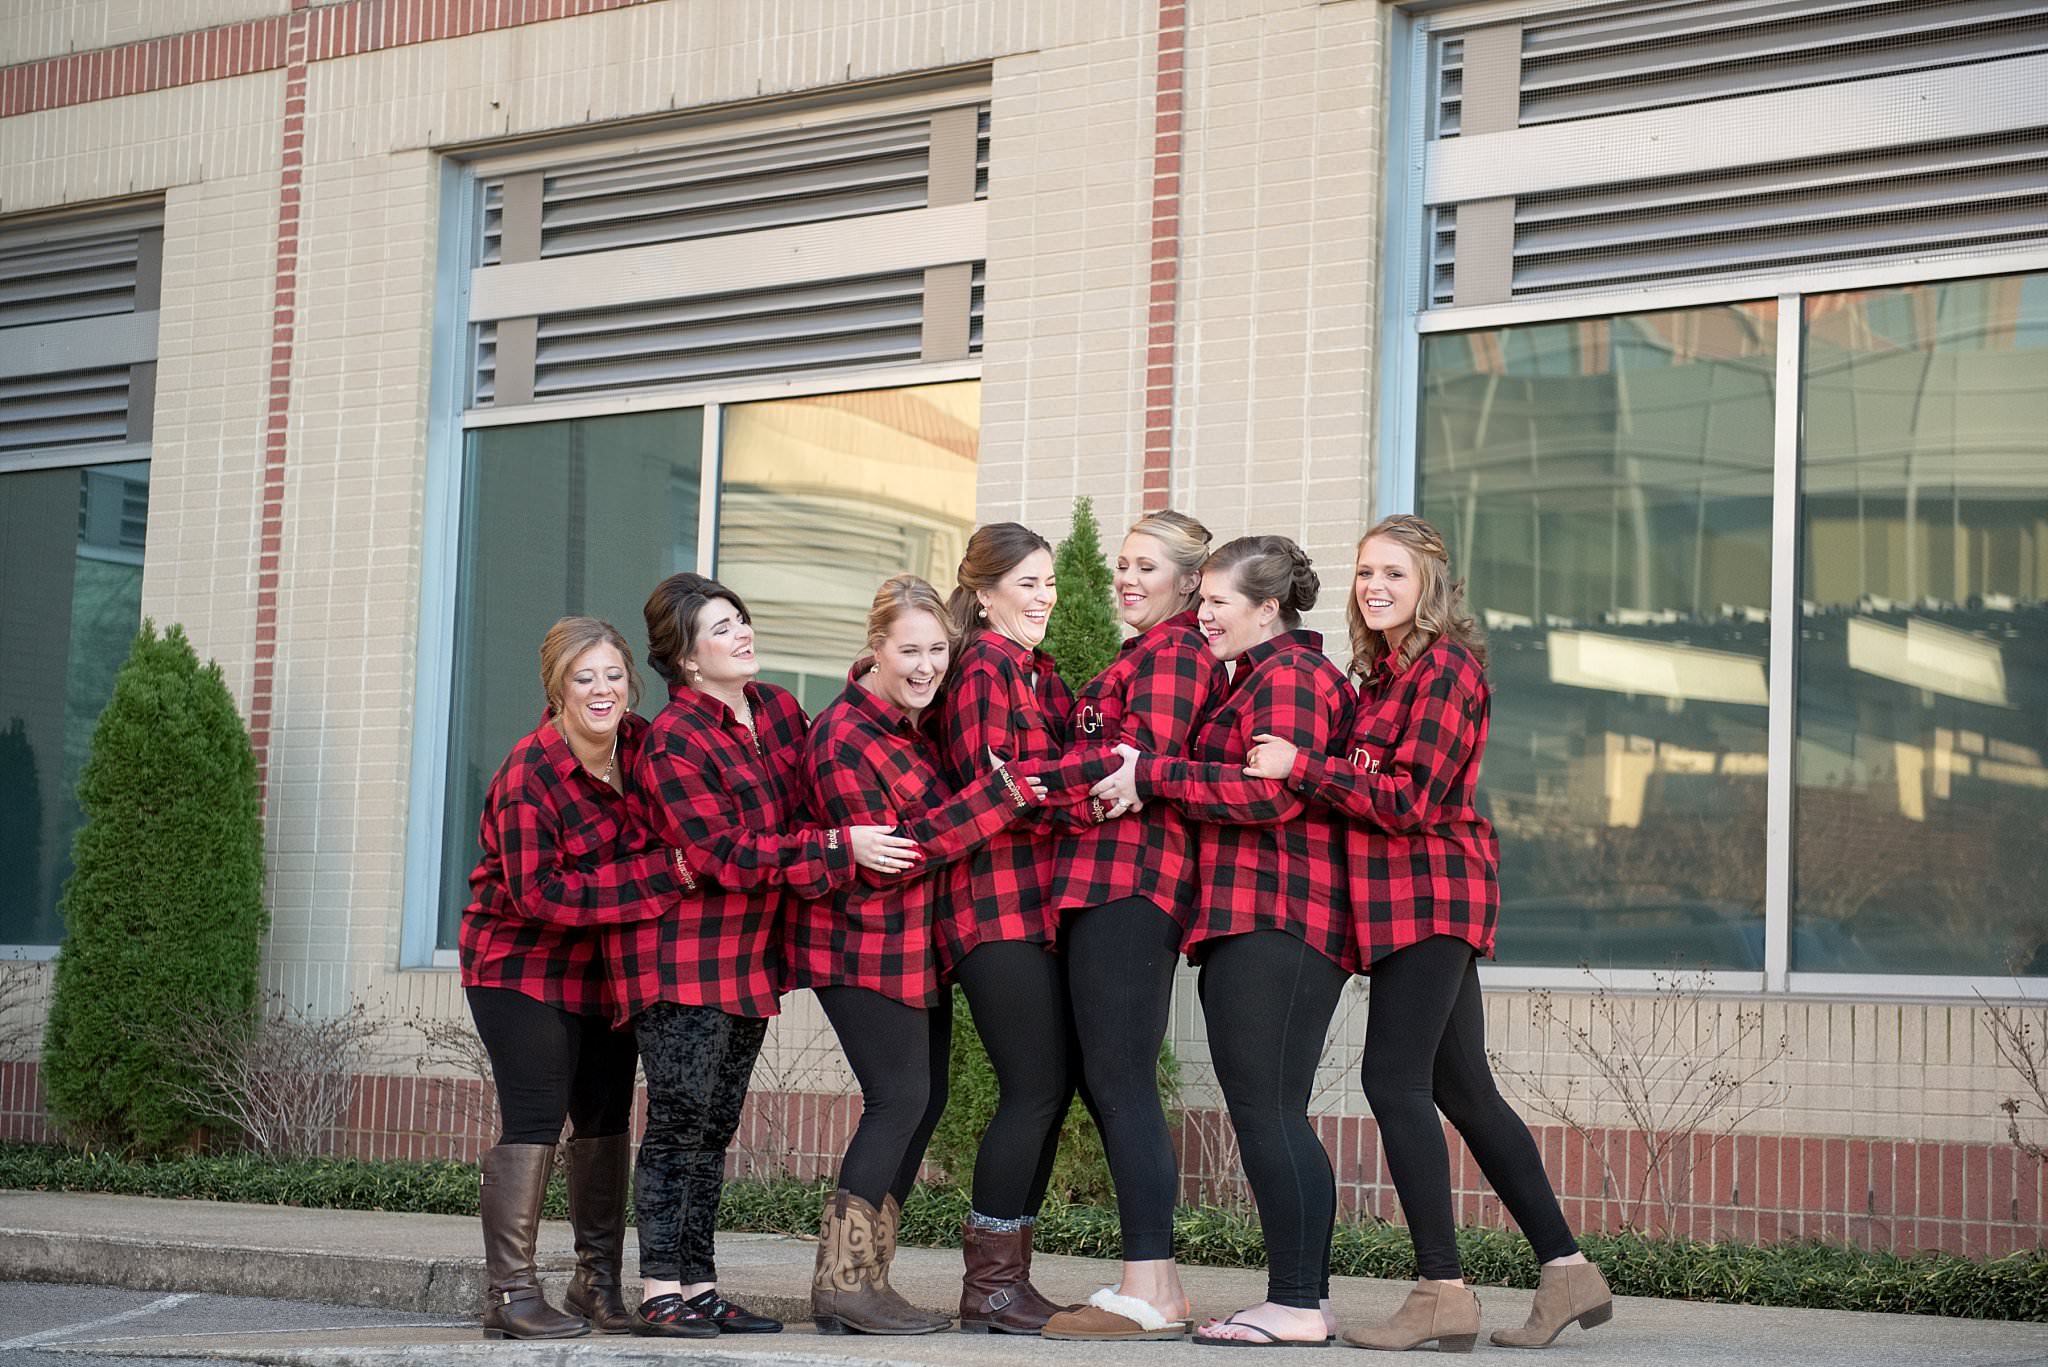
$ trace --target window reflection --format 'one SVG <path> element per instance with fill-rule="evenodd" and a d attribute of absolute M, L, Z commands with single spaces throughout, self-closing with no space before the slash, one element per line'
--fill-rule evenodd
<path fill-rule="evenodd" d="M 2048 973 L 2048 609 L 2048 276 L 2033 275 L 1823 296 L 1807 300 L 1801 578 L 1805 608 L 1800 655 L 1794 890 L 1794 968 L 1949 974 Z"/>
<path fill-rule="evenodd" d="M 76 794 L 95 728 L 139 628 L 149 464 L 135 462 L 0 474 L 0 698 L 0 945 L 55 945 L 63 937 L 58 901 L 70 873 L 73 836 L 84 818 Z M 52 678 L 61 679 L 61 698 L 52 698 Z"/>
<path fill-rule="evenodd" d="M 474 430 L 469 436 L 465 460 L 438 946 L 453 948 L 459 916 L 468 903 L 485 789 L 515 740 L 535 727 L 543 711 L 537 652 L 549 626 L 563 615 L 588 614 L 613 622 L 633 647 L 644 688 L 641 711 L 651 716 L 666 701 L 661 681 L 644 660 L 643 603 L 654 584 L 670 573 L 698 569 L 702 410 L 680 409 Z"/>
<path fill-rule="evenodd" d="M 1424 340 L 1419 467 L 1420 510 L 1444 531 L 1493 642 L 1494 716 L 1481 793 L 1502 841 L 1501 963 L 1659 968 L 1674 961 L 1742 969 L 1762 966 L 1770 519 L 1776 306 L 1761 303 L 1433 336 Z"/>
<path fill-rule="evenodd" d="M 979 420 L 979 383 L 962 382 L 731 405 L 722 412 L 722 454 L 717 565 L 719 577 L 746 599 L 759 632 L 763 677 L 792 689 L 813 713 L 836 697 L 864 640 L 866 618 L 878 583 L 890 575 L 909 570 L 948 590 L 974 522 Z"/>

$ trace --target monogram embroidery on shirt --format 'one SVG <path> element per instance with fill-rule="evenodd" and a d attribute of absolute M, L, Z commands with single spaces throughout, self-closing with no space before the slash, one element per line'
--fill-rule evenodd
<path fill-rule="evenodd" d="M 1091 704 L 1082 704 L 1078 716 L 1078 728 L 1081 733 L 1092 736 L 1101 729 L 1103 722 L 1102 714 Z"/>
<path fill-rule="evenodd" d="M 1353 749 L 1350 758 L 1352 764 L 1364 769 L 1369 773 L 1378 773 L 1380 769 L 1380 759 L 1364 746 L 1358 746 Z"/>

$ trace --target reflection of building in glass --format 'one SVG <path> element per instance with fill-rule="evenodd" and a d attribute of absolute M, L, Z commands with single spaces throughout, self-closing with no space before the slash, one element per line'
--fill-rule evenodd
<path fill-rule="evenodd" d="M 947 590 L 973 525 L 980 386 L 966 382 L 735 405 L 724 412 L 717 573 L 747 601 L 760 635 L 760 658 L 772 676 L 794 688 L 813 711 L 836 694 L 862 642 L 875 585 L 888 576 L 908 570 Z"/>

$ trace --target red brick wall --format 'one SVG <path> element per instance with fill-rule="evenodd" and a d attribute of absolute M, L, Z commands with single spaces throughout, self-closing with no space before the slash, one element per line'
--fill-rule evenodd
<path fill-rule="evenodd" d="M 2007 1144 L 1924 1142 L 1743 1134 L 1713 1143 L 1699 1141 L 1672 1229 L 1689 1237 L 1757 1242 L 1814 1239 L 1906 1253 L 1926 1248 L 1989 1257 L 2048 1244 L 2048 1171 Z M 339 1151 L 371 1158 L 474 1158 L 490 1140 L 485 1097 L 474 1081 L 403 1076 L 365 1078 Z M 1560 1125 L 1533 1128 L 1574 1230 L 1665 1229 L 1663 1203 L 1631 1201 L 1648 1153 L 1640 1132 L 1600 1131 L 1591 1146 Z M 810 1092 L 752 1095 L 728 1158 L 729 1173 L 814 1178 L 832 1173 L 859 1116 L 859 1098 Z M 1371 1118 L 1327 1116 L 1317 1124 L 1336 1171 L 1341 1207 L 1399 1221 L 1400 1211 Z M 1234 1202 L 1245 1199 L 1224 1116 L 1200 1111 L 1181 1116 L 1177 1127 L 1185 1196 L 1191 1201 Z M 0 1140 L 52 1141 L 34 1063 L 0 1063 Z M 1455 1133 L 1447 1129 L 1461 1222 L 1506 1227 L 1506 1215 Z"/>

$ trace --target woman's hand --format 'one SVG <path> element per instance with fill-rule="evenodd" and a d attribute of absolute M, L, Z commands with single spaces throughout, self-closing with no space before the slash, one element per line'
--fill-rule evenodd
<path fill-rule="evenodd" d="M 1122 758 L 1122 764 L 1116 771 L 1096 783 L 1089 792 L 1092 797 L 1110 804 L 1105 816 L 1113 817 L 1139 807 L 1141 800 L 1136 786 L 1135 771 L 1140 752 L 1127 744 L 1120 743 L 1114 748 Z"/>
<path fill-rule="evenodd" d="M 1244 769 L 1245 774 L 1284 782 L 1291 774 L 1298 752 L 1297 747 L 1286 740 L 1267 734 L 1254 736 L 1254 745 L 1248 753 Z"/>
<path fill-rule="evenodd" d="M 861 866 L 881 873 L 897 873 L 913 868 L 923 855 L 916 841 L 890 834 L 896 827 L 876 825 L 858 825 L 848 827 L 849 841 L 855 861 Z"/>

